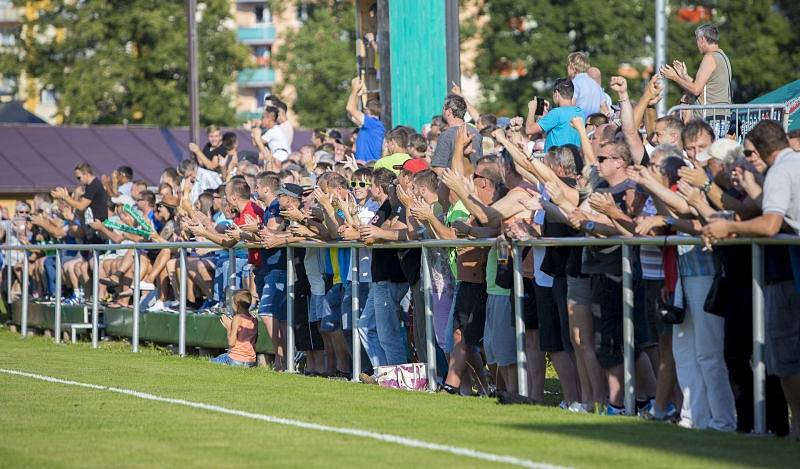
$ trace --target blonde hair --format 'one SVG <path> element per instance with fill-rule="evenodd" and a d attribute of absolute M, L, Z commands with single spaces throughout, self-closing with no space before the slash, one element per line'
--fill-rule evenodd
<path fill-rule="evenodd" d="M 245 289 L 241 289 L 235 291 L 232 295 L 232 301 L 234 308 L 234 314 L 238 313 L 239 307 L 243 308 L 247 312 L 249 312 L 249 308 L 252 302 L 252 296 L 249 290 Z"/>
<path fill-rule="evenodd" d="M 588 57 L 585 53 L 581 52 L 573 52 L 568 55 L 568 64 L 578 73 L 585 73 L 590 67 L 590 63 Z"/>

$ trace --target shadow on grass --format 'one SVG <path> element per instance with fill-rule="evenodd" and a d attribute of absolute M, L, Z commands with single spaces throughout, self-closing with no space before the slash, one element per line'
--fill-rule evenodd
<path fill-rule="evenodd" d="M 535 423 L 511 424 L 507 426 L 518 430 L 549 434 L 556 433 L 588 441 L 635 447 L 662 453 L 653 457 L 655 461 L 671 454 L 708 459 L 710 465 L 725 463 L 755 467 L 773 467 L 778 468 L 797 467 L 800 462 L 800 443 L 794 443 L 770 436 L 760 437 L 736 434 L 724 434 L 710 430 L 704 431 L 684 429 L 673 425 L 622 418 L 608 417 L 607 421 L 591 422 L 557 423 Z"/>

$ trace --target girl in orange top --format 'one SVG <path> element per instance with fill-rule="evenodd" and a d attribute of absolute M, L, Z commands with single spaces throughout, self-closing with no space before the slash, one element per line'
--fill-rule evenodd
<path fill-rule="evenodd" d="M 233 366 L 255 367 L 256 363 L 256 356 L 255 349 L 258 333 L 257 320 L 249 312 L 249 308 L 252 301 L 252 297 L 249 291 L 244 289 L 236 291 L 233 295 L 233 302 L 235 314 L 231 316 L 225 315 L 221 316 L 220 321 L 227 332 L 229 351 L 210 360 L 213 362 Z"/>

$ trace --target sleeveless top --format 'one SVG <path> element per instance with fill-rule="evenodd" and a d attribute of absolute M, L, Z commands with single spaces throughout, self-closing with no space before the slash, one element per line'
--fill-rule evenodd
<path fill-rule="evenodd" d="M 696 98 L 695 104 L 728 104 L 732 103 L 732 91 L 731 87 L 732 71 L 729 60 L 723 51 L 719 50 L 712 53 L 716 66 L 704 88 L 702 94 Z M 702 111 L 695 111 L 695 117 L 702 118 L 717 115 L 726 117 L 730 114 L 728 110 L 712 110 Z"/>
<path fill-rule="evenodd" d="M 236 342 L 230 350 L 228 354 L 231 359 L 243 362 L 250 363 L 256 361 L 256 356 L 255 347 L 258 333 L 257 322 L 256 318 L 249 314 L 239 314 L 240 321 L 240 325 L 237 331 Z"/>

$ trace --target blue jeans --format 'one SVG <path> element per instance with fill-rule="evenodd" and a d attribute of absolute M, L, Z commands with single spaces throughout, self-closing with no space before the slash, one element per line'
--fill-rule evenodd
<path fill-rule="evenodd" d="M 368 355 L 373 367 L 382 366 L 387 364 L 386 357 L 382 347 L 377 333 L 375 317 L 374 298 L 374 289 L 370 288 L 364 307 L 357 322 L 358 326 L 358 331 L 363 346 Z"/>
<path fill-rule="evenodd" d="M 224 353 L 210 360 L 212 363 L 216 363 L 230 366 L 247 367 L 255 367 L 257 362 L 243 362 L 232 359 L 227 353 Z"/>
<path fill-rule="evenodd" d="M 224 297 L 228 282 L 228 277 L 229 259 L 225 258 L 221 263 L 218 259 L 215 270 L 214 289 L 213 300 L 224 303 L 225 299 Z M 247 258 L 239 258 L 237 257 L 235 262 L 236 282 L 236 288 L 240 288 L 242 281 L 243 271 L 248 262 Z"/>
<path fill-rule="evenodd" d="M 407 363 L 408 359 L 403 321 L 404 315 L 400 303 L 409 289 L 408 283 L 397 283 L 386 281 L 374 282 L 370 292 L 374 291 L 373 301 L 374 313 L 378 338 L 385 354 L 388 365 L 395 365 Z"/>
<path fill-rule="evenodd" d="M 352 314 L 352 282 L 345 282 L 343 285 L 343 289 L 341 303 L 341 317 L 343 330 L 352 330 L 352 322 L 351 318 Z M 359 282 L 359 298 L 358 300 L 359 312 L 363 312 L 367 301 L 371 284 L 367 282 Z"/>
<path fill-rule="evenodd" d="M 51 296 L 56 296 L 55 288 L 56 290 L 56 260 L 54 255 L 52 256 L 48 256 L 45 258 L 44 265 L 45 273 L 47 280 L 47 294 Z"/>

